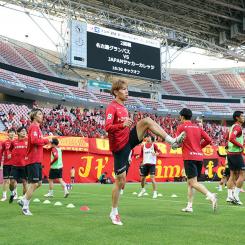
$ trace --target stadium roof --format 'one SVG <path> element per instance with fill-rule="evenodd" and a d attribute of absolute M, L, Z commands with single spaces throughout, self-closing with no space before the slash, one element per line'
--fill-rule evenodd
<path fill-rule="evenodd" d="M 244 15 L 245 11 L 245 5 L 244 0 L 141 0 L 51 0 L 24 0 L 9 0 L 2 2 L 15 4 L 26 8 L 40 11 L 52 15 L 69 18 L 84 19 L 88 22 L 113 28 L 128 32 L 155 38 L 162 39 L 163 44 L 166 44 L 181 47 L 198 47 L 209 51 L 209 53 L 221 57 L 241 60 L 245 60 L 245 19 Z"/>

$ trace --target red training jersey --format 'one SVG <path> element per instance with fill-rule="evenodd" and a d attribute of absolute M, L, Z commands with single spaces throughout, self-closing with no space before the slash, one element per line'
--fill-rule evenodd
<path fill-rule="evenodd" d="M 203 161 L 203 154 L 202 149 L 206 146 L 211 143 L 211 139 L 205 131 L 197 125 L 192 123 L 191 121 L 185 121 L 184 123 L 177 127 L 177 135 L 178 135 L 184 131 L 186 132 L 186 136 L 182 144 L 182 150 L 183 160 L 188 160 Z"/>
<path fill-rule="evenodd" d="M 9 139 L 5 141 L 2 144 L 2 149 L 3 161 L 3 165 L 12 165 L 11 147 L 12 142 L 13 141 Z"/>
<path fill-rule="evenodd" d="M 120 104 L 114 100 L 108 106 L 106 110 L 106 116 L 105 129 L 108 133 L 108 134 L 110 149 L 112 152 L 116 152 L 122 149 L 127 143 L 129 139 L 130 130 L 128 127 L 124 127 L 123 124 L 128 118 L 128 112 L 127 108 L 123 105 Z"/>
<path fill-rule="evenodd" d="M 25 138 L 23 139 L 17 139 L 12 142 L 12 150 L 11 155 L 12 153 L 12 158 L 13 166 L 22 167 L 26 165 L 26 163 L 25 159 L 27 150 L 28 140 L 29 139 Z"/>
<path fill-rule="evenodd" d="M 0 166 L 2 162 L 3 151 L 2 150 L 2 146 L 3 142 L 0 142 Z"/>
<path fill-rule="evenodd" d="M 43 146 L 49 143 L 49 140 L 47 139 L 43 139 L 43 136 L 40 127 L 38 123 L 32 123 L 29 128 L 28 133 L 28 143 L 26 157 L 26 163 L 27 165 L 37 163 L 41 163 L 43 160 Z"/>

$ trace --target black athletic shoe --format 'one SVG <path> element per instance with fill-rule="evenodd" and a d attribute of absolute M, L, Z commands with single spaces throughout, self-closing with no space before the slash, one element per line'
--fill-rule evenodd
<path fill-rule="evenodd" d="M 11 194 L 10 196 L 9 203 L 12 203 L 14 199 L 15 195 L 16 194 Z"/>

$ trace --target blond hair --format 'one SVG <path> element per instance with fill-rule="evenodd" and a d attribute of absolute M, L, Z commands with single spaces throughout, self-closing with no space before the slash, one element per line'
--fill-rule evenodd
<path fill-rule="evenodd" d="M 39 111 L 42 113 L 43 113 L 41 109 L 37 108 L 36 108 L 32 109 L 32 110 L 29 114 L 29 116 L 32 122 L 34 120 L 36 116 Z"/>
<path fill-rule="evenodd" d="M 115 81 L 112 83 L 111 94 L 115 96 L 113 97 L 116 97 L 115 91 L 117 91 L 123 88 L 123 85 L 127 85 L 126 86 L 128 85 L 126 81 L 120 79 L 116 81 Z"/>

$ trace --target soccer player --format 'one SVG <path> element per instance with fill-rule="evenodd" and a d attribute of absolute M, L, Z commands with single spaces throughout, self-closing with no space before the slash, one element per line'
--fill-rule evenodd
<path fill-rule="evenodd" d="M 191 122 L 192 115 L 192 111 L 184 107 L 180 112 L 180 119 L 182 124 L 177 128 L 177 136 L 183 132 L 187 133 L 186 134 L 185 138 L 182 144 L 182 152 L 184 163 L 185 172 L 187 177 L 188 191 L 188 202 L 187 207 L 182 209 L 182 211 L 187 212 L 193 212 L 192 203 L 193 205 L 194 190 L 198 191 L 205 195 L 206 195 L 207 199 L 211 201 L 213 210 L 215 211 L 217 207 L 217 199 L 216 194 L 209 192 L 205 186 L 197 182 L 197 177 L 201 174 L 203 158 L 202 148 L 206 146 L 211 143 L 211 139 L 203 129 L 199 126 Z"/>
<path fill-rule="evenodd" d="M 7 199 L 7 191 L 9 187 L 10 181 L 10 176 L 12 165 L 11 153 L 10 148 L 13 140 L 15 136 L 15 130 L 13 129 L 9 129 L 8 132 L 8 140 L 4 141 L 2 144 L 3 163 L 3 180 L 4 178 L 3 185 L 3 193 L 1 201 L 6 201 Z"/>
<path fill-rule="evenodd" d="M 63 180 L 62 177 L 63 165 L 62 154 L 62 150 L 58 147 L 59 143 L 59 141 L 57 138 L 53 138 L 51 142 L 52 149 L 51 152 L 51 159 L 49 177 L 49 192 L 43 196 L 48 197 L 53 197 L 53 193 L 54 181 L 56 178 L 62 186 L 62 188 L 64 192 L 64 197 L 67 198 L 69 194 L 68 190 L 67 189 L 66 184 Z"/>
<path fill-rule="evenodd" d="M 151 182 L 152 180 L 153 192 L 153 199 L 157 198 L 157 188 L 155 178 L 156 167 L 157 157 L 159 155 L 160 151 L 157 146 L 154 142 L 154 137 L 148 135 L 144 138 L 146 139 L 146 143 L 142 146 L 141 151 L 141 155 L 139 156 L 143 157 L 143 161 L 141 167 L 140 166 L 141 185 L 142 189 L 138 195 L 138 197 L 142 197 L 146 191 L 145 188 L 145 182 L 146 178 L 150 173 Z"/>
<path fill-rule="evenodd" d="M 244 175 L 245 169 L 245 168 L 243 156 L 244 146 L 243 147 L 244 141 L 243 130 L 242 126 L 245 120 L 244 115 L 242 111 L 234 111 L 233 116 L 234 123 L 232 126 L 230 130 L 228 144 L 228 150 L 227 157 L 228 163 L 230 170 L 230 176 L 228 182 L 227 181 L 228 195 L 227 200 L 230 199 L 233 203 L 238 205 L 242 205 L 242 202 L 240 201 L 239 194 L 243 185 L 245 174 Z M 233 193 L 232 187 L 234 182 L 235 184 L 235 188 Z"/>
<path fill-rule="evenodd" d="M 17 182 L 20 178 L 22 180 L 23 188 L 23 195 L 26 193 L 27 189 L 27 180 L 25 164 L 25 159 L 27 148 L 28 141 L 26 137 L 27 133 L 26 129 L 25 127 L 21 127 L 17 129 L 18 139 L 13 140 L 11 147 L 12 163 L 12 167 L 10 175 L 10 186 L 9 186 L 11 193 L 9 201 L 9 203 L 12 203 L 16 195 L 16 191 L 15 190 L 17 186 Z"/>
<path fill-rule="evenodd" d="M 118 208 L 120 191 L 125 184 L 126 180 L 126 173 L 129 166 L 128 160 L 130 152 L 135 146 L 141 143 L 144 135 L 148 129 L 150 131 L 162 138 L 167 142 L 173 145 L 177 144 L 183 140 L 185 134 L 183 132 L 178 138 L 173 138 L 166 133 L 158 124 L 148 117 L 143 119 L 138 122 L 134 128 L 130 132 L 130 129 L 134 124 L 133 120 L 129 118 L 128 111 L 124 104 L 128 97 L 128 86 L 126 82 L 122 80 L 117 80 L 119 81 L 113 82 L 111 92 L 115 99 L 108 106 L 106 110 L 106 121 L 105 128 L 108 134 L 110 149 L 112 151 L 114 158 L 114 171 L 116 176 L 115 181 L 114 187 L 112 191 L 112 209 L 110 214 L 110 218 L 113 224 L 119 225 L 123 225 L 118 212 Z"/>
<path fill-rule="evenodd" d="M 30 116 L 31 124 L 28 131 L 28 142 L 26 158 L 26 166 L 29 185 L 27 191 L 24 196 L 22 201 L 18 203 L 22 206 L 23 204 L 22 211 L 23 214 L 28 216 L 32 215 L 29 209 L 29 204 L 33 194 L 37 188 L 41 187 L 42 181 L 42 168 L 41 164 L 43 160 L 43 145 L 49 144 L 49 140 L 43 138 L 40 126 L 43 120 L 43 114 L 41 109 L 35 108 L 30 112 Z"/>

